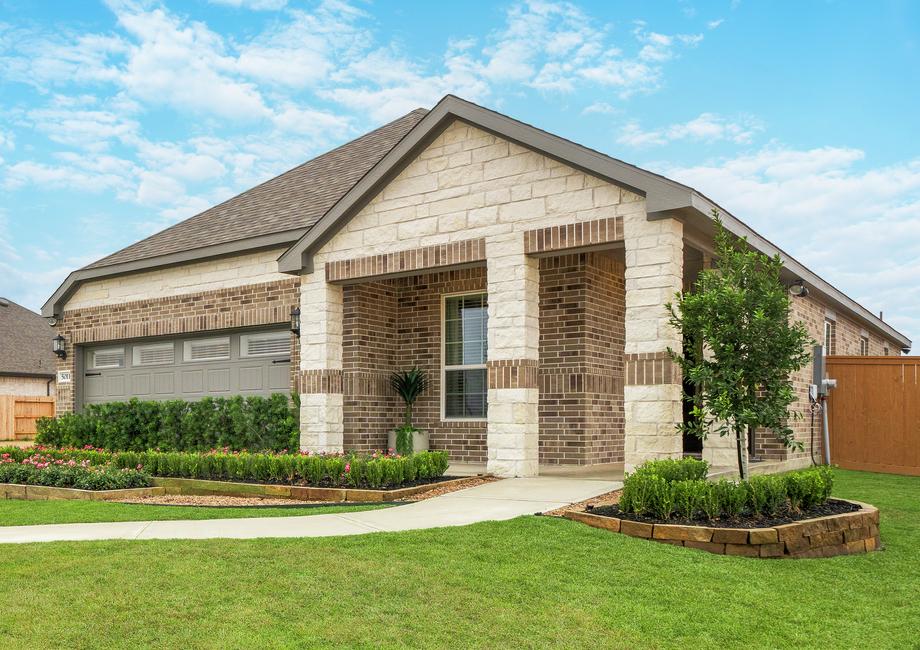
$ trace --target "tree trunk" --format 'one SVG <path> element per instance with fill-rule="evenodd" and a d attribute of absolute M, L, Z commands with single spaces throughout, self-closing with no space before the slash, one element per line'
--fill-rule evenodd
<path fill-rule="evenodd" d="M 747 451 L 744 438 L 744 427 L 740 425 L 736 424 L 735 427 L 739 474 L 741 479 L 744 480 L 748 478 L 748 462 Z"/>

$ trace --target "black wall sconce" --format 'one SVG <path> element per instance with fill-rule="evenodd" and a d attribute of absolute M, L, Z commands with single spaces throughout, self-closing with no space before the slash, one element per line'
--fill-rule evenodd
<path fill-rule="evenodd" d="M 789 290 L 791 294 L 795 297 L 801 298 L 805 297 L 810 293 L 803 279 L 798 279 L 790 285 Z"/>
<path fill-rule="evenodd" d="M 66 350 L 65 344 L 65 340 L 63 336 L 59 334 L 59 335 L 52 339 L 52 348 L 54 353 L 61 359 L 65 359 L 67 355 Z"/>
<path fill-rule="evenodd" d="M 299 339 L 300 335 L 300 319 L 301 311 L 299 307 L 291 307 L 291 317 L 290 328 L 291 332 L 295 334 Z"/>

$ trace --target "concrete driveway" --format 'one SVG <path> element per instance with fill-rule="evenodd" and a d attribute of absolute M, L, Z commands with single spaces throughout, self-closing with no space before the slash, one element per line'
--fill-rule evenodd
<path fill-rule="evenodd" d="M 241 539 L 273 537 L 321 537 L 468 525 L 484 521 L 509 519 L 523 515 L 546 511 L 591 498 L 622 486 L 618 481 L 547 476 L 534 478 L 506 479 L 443 495 L 426 500 L 383 509 L 351 513 L 285 517 L 42 525 L 30 526 L 0 527 L 0 543 L 17 543 L 57 541 L 232 538 Z"/>

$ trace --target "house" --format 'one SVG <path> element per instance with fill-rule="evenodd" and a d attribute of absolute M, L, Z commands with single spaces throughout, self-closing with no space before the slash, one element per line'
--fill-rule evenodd
<path fill-rule="evenodd" d="M 48 396 L 53 394 L 56 365 L 56 358 L 52 350 L 52 343 L 55 333 L 44 317 L 5 298 L 0 298 L 0 395 L 31 396 Z"/>
<path fill-rule="evenodd" d="M 713 209 L 718 208 L 727 227 L 762 252 L 783 256 L 785 282 L 804 283 L 809 295 L 793 299 L 794 313 L 832 353 L 899 354 L 911 341 L 694 189 L 461 99 L 448 95 L 429 111 L 419 109 L 189 219 L 72 273 L 44 306 L 43 314 L 56 317 L 68 351 L 57 368 L 73 372 L 74 382 L 58 386 L 58 409 L 65 412 L 86 404 L 135 396 L 154 399 L 292 391 L 301 394 L 301 448 L 317 451 L 383 448 L 387 431 L 399 422 L 399 406 L 385 381 L 390 370 L 417 365 L 430 373 L 432 388 L 415 409 L 417 424 L 429 432 L 431 447 L 448 450 L 455 462 L 484 463 L 498 475 L 535 475 L 541 464 L 579 466 L 625 462 L 627 469 L 649 458 L 681 455 L 685 443 L 674 427 L 682 418 L 681 375 L 666 353 L 682 343 L 668 323 L 664 303 L 690 284 L 712 256 Z M 807 463 L 810 442 L 807 420 L 797 424 L 805 451 L 788 451 L 768 435 L 756 438 L 758 455 L 791 465 Z M 811 367 L 795 379 L 801 398 L 796 408 L 806 414 Z M 702 455 L 718 462 L 726 440 L 709 439 Z"/>

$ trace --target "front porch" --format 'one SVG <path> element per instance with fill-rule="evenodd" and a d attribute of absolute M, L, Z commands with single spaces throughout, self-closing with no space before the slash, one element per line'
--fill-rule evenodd
<path fill-rule="evenodd" d="M 428 374 L 432 385 L 414 408 L 414 423 L 429 434 L 431 448 L 449 450 L 453 462 L 504 476 L 600 471 L 617 474 L 649 458 L 681 455 L 684 445 L 674 426 L 682 417 L 680 376 L 666 352 L 681 343 L 668 324 L 664 304 L 683 286 L 684 246 L 681 223 L 674 219 L 647 220 L 644 213 L 518 232 L 367 257 L 327 261 L 302 279 L 302 448 L 320 451 L 381 449 L 387 446 L 387 433 L 400 423 L 402 406 L 386 383 L 390 371 L 418 366 Z"/>

